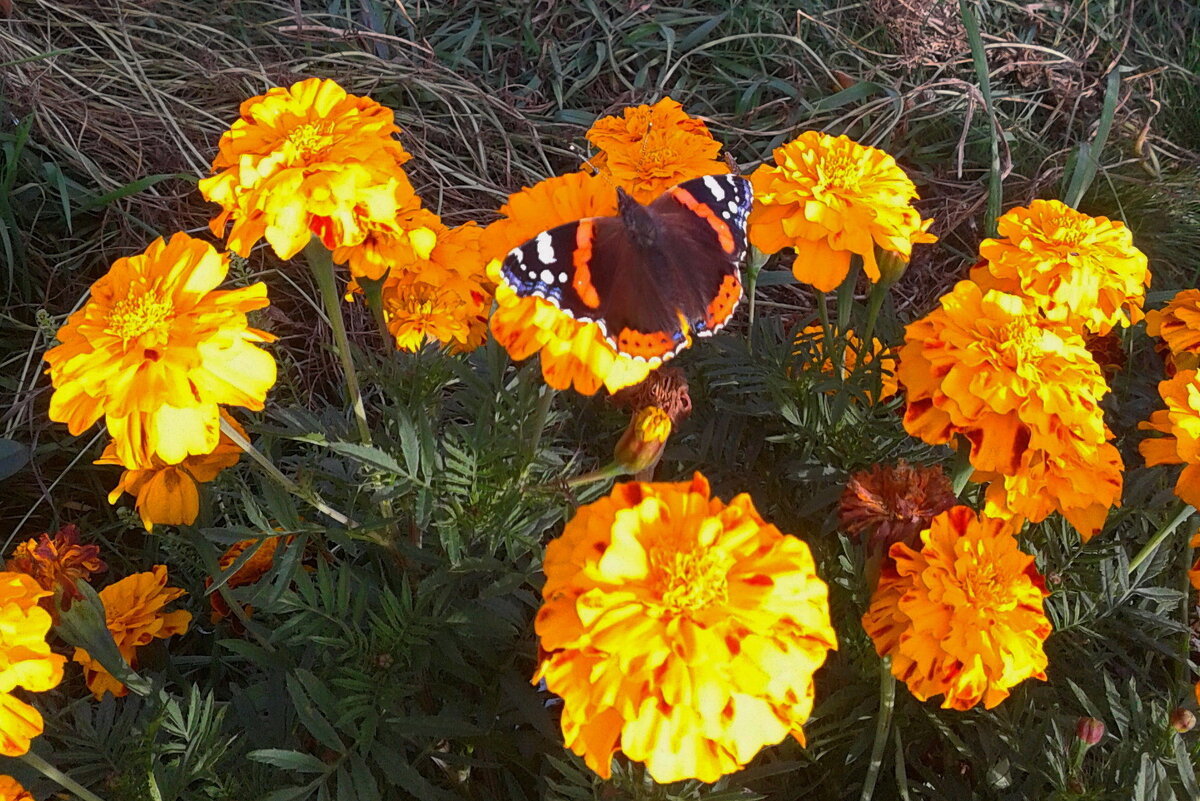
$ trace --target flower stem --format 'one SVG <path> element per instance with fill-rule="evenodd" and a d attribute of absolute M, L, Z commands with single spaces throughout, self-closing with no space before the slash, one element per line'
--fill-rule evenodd
<path fill-rule="evenodd" d="M 749 258 L 746 270 L 746 292 L 748 300 L 748 320 L 750 329 L 752 329 L 755 318 L 756 287 L 758 278 L 769 256 L 751 245 Z"/>
<path fill-rule="evenodd" d="M 1176 514 L 1155 533 L 1130 562 L 1128 572 L 1131 576 L 1139 566 L 1155 552 L 1160 544 L 1182 523 L 1197 510 L 1186 504 L 1180 503 Z"/>
<path fill-rule="evenodd" d="M 220 424 L 222 433 L 234 442 L 274 480 L 290 493 L 311 505 L 326 515 L 348 528 L 356 528 L 360 526 L 357 522 L 326 504 L 316 493 L 306 490 L 284 474 L 262 453 L 257 449 L 231 425 L 221 418 Z"/>
<path fill-rule="evenodd" d="M 971 442 L 961 435 L 958 439 L 958 446 L 952 468 L 951 482 L 953 491 L 956 496 L 960 496 L 974 470 L 970 460 Z"/>
<path fill-rule="evenodd" d="M 880 310 L 889 290 L 891 284 L 883 281 L 873 284 L 869 297 L 865 323 L 860 339 L 866 352 L 870 352 L 872 348 L 871 343 Z"/>
<path fill-rule="evenodd" d="M 362 289 L 369 308 L 385 344 L 394 347 L 394 339 L 387 326 L 382 299 L 382 289 L 387 276 L 379 279 L 360 278 L 358 282 Z"/>
<path fill-rule="evenodd" d="M 842 354 L 834 341 L 834 331 L 831 324 L 828 310 L 826 293 L 815 289 L 815 302 L 824 337 L 823 351 L 833 366 L 833 371 L 836 376 L 843 379 L 842 370 Z"/>
<path fill-rule="evenodd" d="M 543 431 L 545 427 L 549 412 L 557 390 L 545 384 L 541 389 L 541 393 L 534 411 L 528 431 L 526 450 L 528 459 L 535 459 Z"/>
<path fill-rule="evenodd" d="M 872 798 L 882 763 L 884 751 L 887 744 L 894 708 L 896 689 L 896 680 L 890 669 L 890 656 L 881 661 L 880 690 L 880 706 L 876 721 L 876 730 L 867 775 L 864 781 L 860 801 L 868 801 Z"/>
<path fill-rule="evenodd" d="M 28 752 L 20 756 L 21 760 L 37 770 L 49 779 L 57 783 L 63 788 L 84 801 L 104 801 L 102 799 L 77 783 L 67 775 L 32 752 Z"/>
<path fill-rule="evenodd" d="M 332 255 L 315 236 L 305 248 L 304 253 L 319 288 L 333 334 L 336 349 L 342 364 L 346 386 L 354 412 L 360 440 L 365 445 L 371 445 L 371 438 L 357 376 L 343 319 L 340 300 L 337 293 Z"/>

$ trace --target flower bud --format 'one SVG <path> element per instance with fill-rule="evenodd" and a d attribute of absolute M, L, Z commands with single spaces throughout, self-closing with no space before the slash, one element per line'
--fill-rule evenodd
<path fill-rule="evenodd" d="M 1177 732 L 1182 734 L 1190 731 L 1195 727 L 1196 721 L 1196 715 L 1189 710 L 1182 708 L 1177 708 L 1170 714 L 1170 726 Z"/>
<path fill-rule="evenodd" d="M 1089 747 L 1099 743 L 1104 736 L 1106 731 L 1104 723 L 1096 718 L 1088 717 L 1079 718 L 1076 729 L 1076 736 Z"/>
<path fill-rule="evenodd" d="M 880 273 L 880 283 L 890 286 L 900 279 L 908 268 L 910 258 L 896 252 L 876 247 L 876 260 Z"/>
<path fill-rule="evenodd" d="M 629 473 L 635 474 L 654 466 L 659 460 L 672 427 L 671 421 L 666 411 L 656 406 L 648 406 L 638 411 L 632 419 L 629 426 L 617 444 L 614 455 L 614 461 Z"/>

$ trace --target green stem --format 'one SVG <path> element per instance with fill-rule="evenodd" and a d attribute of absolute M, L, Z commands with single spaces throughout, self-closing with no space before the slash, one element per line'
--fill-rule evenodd
<path fill-rule="evenodd" d="M 290 493 L 309 504 L 331 518 L 348 528 L 358 528 L 359 523 L 329 506 L 316 494 L 306 490 L 281 472 L 273 463 L 234 428 L 223 419 L 220 423 L 222 433 L 234 442 L 274 480 Z"/>
<path fill-rule="evenodd" d="M 1197 510 L 1186 504 L 1181 503 L 1175 516 L 1162 526 L 1133 558 L 1130 563 L 1128 572 L 1131 576 L 1137 568 L 1156 551 L 1161 542 L 1172 534 L 1176 528 Z"/>
<path fill-rule="evenodd" d="M 869 296 L 865 323 L 860 338 L 865 352 L 872 352 L 872 339 L 880 310 L 890 288 L 891 284 L 883 281 L 872 284 L 871 292 Z"/>
<path fill-rule="evenodd" d="M 529 460 L 535 458 L 537 453 L 543 431 L 545 427 L 549 412 L 556 394 L 556 390 L 548 385 L 543 385 L 533 416 L 530 421 L 530 425 L 526 449 Z"/>
<path fill-rule="evenodd" d="M 880 662 L 881 671 L 880 682 L 880 705 L 877 717 L 875 734 L 869 766 L 860 797 L 860 801 L 868 801 L 872 798 L 882 763 L 894 709 L 896 689 L 896 680 L 890 669 L 890 658 L 886 658 Z"/>
<path fill-rule="evenodd" d="M 622 466 L 616 463 L 612 463 L 606 467 L 580 475 L 566 481 L 566 486 L 570 488 L 574 488 L 599 481 L 614 478 L 626 473 Z"/>
<path fill-rule="evenodd" d="M 749 258 L 746 270 L 746 292 L 748 299 L 748 307 L 749 327 L 751 331 L 755 320 L 756 298 L 756 287 L 758 278 L 769 256 L 751 245 Z"/>
<path fill-rule="evenodd" d="M 28 752 L 20 756 L 21 760 L 37 770 L 49 779 L 57 783 L 62 787 L 83 801 L 104 801 L 101 798 L 80 785 L 67 775 L 32 752 Z"/>
<path fill-rule="evenodd" d="M 365 445 L 371 445 L 371 438 L 356 372 L 342 314 L 341 302 L 337 292 L 332 254 L 314 237 L 305 248 L 304 253 L 318 286 L 333 334 L 336 349 L 343 367 L 346 386 L 354 412 L 360 440 Z"/>
<path fill-rule="evenodd" d="M 829 317 L 826 294 L 815 289 L 816 306 L 824 337 L 822 351 L 829 359 L 833 367 L 834 374 L 839 378 L 843 378 L 842 373 L 843 355 L 834 340 L 834 331 Z"/>
<path fill-rule="evenodd" d="M 952 469 L 951 481 L 954 494 L 960 496 L 974 470 L 970 460 L 971 442 L 961 435 L 958 440 L 958 445 Z"/>
<path fill-rule="evenodd" d="M 359 284 L 363 291 L 366 301 L 385 344 L 394 347 L 395 340 L 387 326 L 384 310 L 382 295 L 382 289 L 387 277 L 374 280 L 366 278 L 357 279 Z"/>

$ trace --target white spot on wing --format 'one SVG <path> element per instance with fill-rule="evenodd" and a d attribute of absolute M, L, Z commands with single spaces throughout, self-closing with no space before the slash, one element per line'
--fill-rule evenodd
<path fill-rule="evenodd" d="M 568 279 L 567 273 L 561 272 L 558 276 L 558 281 L 561 283 L 566 283 Z"/>
<path fill-rule="evenodd" d="M 555 260 L 554 252 L 551 238 L 548 232 L 541 232 L 535 239 L 539 261 L 544 264 L 552 264 Z"/>
<path fill-rule="evenodd" d="M 548 270 L 543 270 L 540 274 L 539 279 L 540 277 L 541 282 L 549 285 L 554 283 L 554 274 Z"/>
<path fill-rule="evenodd" d="M 706 186 L 712 194 L 715 200 L 719 201 L 723 200 L 725 196 L 725 192 L 720 180 L 714 176 L 704 176 L 703 180 Z"/>

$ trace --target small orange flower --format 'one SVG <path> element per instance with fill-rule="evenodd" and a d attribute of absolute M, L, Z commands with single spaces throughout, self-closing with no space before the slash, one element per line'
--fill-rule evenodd
<path fill-rule="evenodd" d="M 877 338 L 873 337 L 871 349 L 865 350 L 862 342 L 851 329 L 844 333 L 845 345 L 841 360 L 843 379 L 853 374 L 858 364 L 859 354 L 863 354 L 863 364 L 879 364 L 878 370 L 881 377 L 881 390 L 878 401 L 884 401 L 896 395 L 899 387 L 894 368 L 896 355 L 895 348 L 886 346 Z M 805 358 L 817 363 L 821 372 L 828 375 L 835 375 L 832 357 L 827 351 L 823 325 L 815 324 L 804 328 L 797 335 L 793 355 Z M 874 402 L 874 392 L 868 392 L 868 398 Z"/>
<path fill-rule="evenodd" d="M 1001 239 L 986 239 L 978 250 L 985 261 L 972 270 L 970 278 L 986 288 L 1023 295 L 1047 310 L 1060 310 L 1089 330 L 1103 335 L 1114 327 L 1131 325 L 1141 320 L 1145 291 L 1151 280 L 1146 256 L 1132 244 L 1132 233 L 1120 222 L 1083 214 L 1056 200 L 1034 200 L 1029 207 L 1013 208 L 996 222 Z"/>
<path fill-rule="evenodd" d="M 775 253 L 789 246 L 796 250 L 793 271 L 797 279 L 822 291 L 832 291 L 846 279 L 853 253 L 862 257 L 866 274 L 873 283 L 882 280 L 876 254 L 876 248 L 909 260 L 913 244 L 934 242 L 937 238 L 927 232 L 933 220 L 923 220 L 910 203 L 918 197 L 914 184 L 888 153 L 858 144 L 845 136 L 833 137 L 813 130 L 774 150 L 775 165 L 761 165 L 751 176 L 756 200 L 749 218 L 749 240 L 764 253 Z"/>
<path fill-rule="evenodd" d="M 1149 421 L 1140 423 L 1138 428 L 1157 432 L 1165 436 L 1144 439 L 1138 446 L 1147 466 L 1166 464 L 1185 464 L 1175 486 L 1175 494 L 1191 506 L 1200 508 L 1200 370 L 1188 370 L 1177 373 L 1173 378 L 1159 383 L 1159 392 L 1166 404 L 1166 409 L 1153 412 Z"/>
<path fill-rule="evenodd" d="M 626 430 L 616 445 L 614 456 L 615 463 L 622 466 L 627 473 L 636 474 L 653 467 L 659 461 L 672 428 L 671 418 L 666 411 L 656 406 L 649 406 L 636 411 Z"/>
<path fill-rule="evenodd" d="M 957 501 L 950 482 L 940 467 L 911 465 L 902 460 L 896 465 L 876 465 L 868 470 L 852 474 L 840 499 L 838 514 L 840 527 L 854 537 L 867 537 L 872 549 L 886 551 L 895 541 L 917 546 L 920 532 L 928 528 L 933 517 L 955 506 Z"/>
<path fill-rule="evenodd" d="M 546 550 L 544 603 L 535 620 L 543 654 L 534 682 L 544 679 L 550 691 L 563 697 L 561 723 L 566 745 L 601 776 L 607 778 L 615 751 L 646 764 L 647 773 L 660 784 L 692 777 L 709 783 L 744 766 L 760 749 L 791 735 L 804 742 L 801 727 L 811 712 L 814 694 L 812 675 L 837 643 L 829 618 L 826 586 L 817 576 L 808 546 L 764 521 L 746 493 L 727 504 L 711 497 L 708 482 L 698 472 L 690 483 L 621 483 L 609 496 L 582 508 Z"/>
<path fill-rule="evenodd" d="M 1178 371 L 1200 368 L 1200 289 L 1181 290 L 1162 310 L 1153 310 L 1146 313 L 1146 330 L 1151 336 L 1162 337 L 1169 349 L 1172 362 Z"/>
<path fill-rule="evenodd" d="M 729 167 L 717 157 L 722 145 L 713 138 L 702 120 L 688 116 L 679 103 L 668 97 L 651 106 L 627 107 L 621 116 L 609 116 L 598 119 L 587 133 L 587 139 L 601 152 L 589 161 L 597 171 L 622 187 L 640 203 L 648 204 L 664 191 L 686 180 L 705 175 L 729 173 Z"/>
<path fill-rule="evenodd" d="M 268 306 L 265 283 L 229 290 L 215 289 L 226 277 L 230 256 L 182 232 L 168 240 L 158 239 L 142 254 L 117 260 L 107 274 L 92 284 L 90 301 L 57 332 L 60 344 L 45 354 L 55 391 L 50 401 L 50 419 L 67 423 L 72 434 L 79 435 L 103 416 L 120 463 L 133 470 L 157 458 L 167 464 L 178 464 L 188 456 L 210 453 L 218 445 L 218 406 L 224 403 L 261 411 L 266 393 L 276 381 L 276 360 L 257 344 L 273 341 L 274 336 L 248 326 L 247 313 Z"/>
<path fill-rule="evenodd" d="M 399 265 L 412 265 L 428 258 L 439 241 L 439 234 L 445 230 L 438 215 L 419 206 L 420 201 L 413 193 L 394 221 L 384 222 L 365 221 L 364 226 L 368 231 L 362 243 L 340 246 L 333 250 L 332 257 L 336 263 L 347 263 L 354 283 L 359 279 L 378 280 L 390 276 Z"/>
<path fill-rule="evenodd" d="M 990 710 L 1006 698 L 1012 687 L 1030 677 L 1044 680 L 1047 658 L 1042 646 L 1052 627 L 1043 612 L 1044 584 L 1032 557 L 1020 551 L 1008 521 L 978 516 L 969 507 L 957 506 L 934 518 L 922 535 L 920 551 L 899 542 L 891 546 L 892 563 L 885 564 L 863 624 L 880 656 L 891 656 L 891 671 L 922 702 L 939 693 L 945 697 L 941 708 L 967 710 L 982 702 Z"/>
<path fill-rule="evenodd" d="M 50 615 L 38 602 L 52 593 L 43 589 L 33 577 L 22 572 L 0 572 L 0 755 L 14 757 L 27 753 L 32 739 L 43 732 L 43 718 L 37 709 L 12 694 L 19 687 L 31 692 L 47 691 L 58 685 L 63 675 L 64 657 L 53 653 L 45 640 L 52 623 Z"/>
<path fill-rule="evenodd" d="M 0 801 L 35 801 L 32 795 L 18 782 L 12 777 L 5 775 L 0 775 Z"/>
<path fill-rule="evenodd" d="M 256 583 L 270 570 L 281 541 L 292 542 L 295 537 L 271 536 L 261 539 L 248 539 L 239 541 L 230 546 L 217 561 L 222 572 L 227 571 L 245 551 L 262 543 L 224 584 L 231 589 Z M 218 592 L 212 592 L 208 595 L 212 611 L 210 617 L 211 623 L 216 623 L 228 616 L 230 612 L 229 606 Z M 211 587 L 214 579 L 208 576 L 205 580 L 206 588 Z M 248 615 L 252 609 L 245 606 L 244 610 Z"/>
<path fill-rule="evenodd" d="M 187 456 L 180 464 L 169 465 L 157 458 L 152 458 L 148 466 L 125 470 L 108 497 L 110 504 L 115 504 L 124 492 L 136 497 L 136 508 L 147 531 L 152 531 L 154 525 L 192 525 L 199 513 L 199 484 L 213 481 L 222 470 L 237 464 L 243 451 L 229 438 L 221 433 L 216 447 L 211 453 Z M 117 452 L 116 443 L 110 443 L 95 464 L 122 464 Z M 245 431 L 238 422 L 222 410 L 221 416 L 245 438 Z"/>
<path fill-rule="evenodd" d="M 182 610 L 165 613 L 163 607 L 185 594 L 184 590 L 166 586 L 167 570 L 164 565 L 156 565 L 151 572 L 134 574 L 104 588 L 98 594 L 105 608 L 106 624 L 122 656 L 133 669 L 137 668 L 137 648 L 156 640 L 187 632 L 192 616 L 190 612 Z M 82 666 L 86 683 L 96 700 L 101 700 L 106 691 L 117 697 L 123 697 L 129 690 L 82 648 L 76 648 L 72 659 Z"/>
<path fill-rule="evenodd" d="M 31 540 L 18 544 L 6 565 L 6 570 L 23 573 L 30 576 L 44 589 L 52 593 L 61 592 L 61 605 L 64 610 L 69 609 L 72 601 L 83 598 L 75 585 L 76 579 L 90 580 L 91 574 L 105 571 L 108 567 L 100 558 L 98 545 L 81 545 L 78 527 L 72 523 L 61 528 L 52 539 L 48 533 L 42 533 L 37 540 Z"/>
<path fill-rule="evenodd" d="M 310 78 L 286 88 L 276 87 L 241 104 L 240 117 L 222 137 L 212 168 L 215 175 L 198 182 L 203 197 L 223 207 L 210 226 L 215 236 L 221 236 L 230 222 L 229 247 L 243 257 L 264 236 L 280 258 L 291 259 L 316 234 L 329 249 L 362 243 L 372 226 L 393 224 L 399 211 L 409 205 L 413 192 L 400 166 L 410 158 L 393 135 L 399 133 L 392 111 L 367 98 L 347 94 L 335 81 Z"/>

